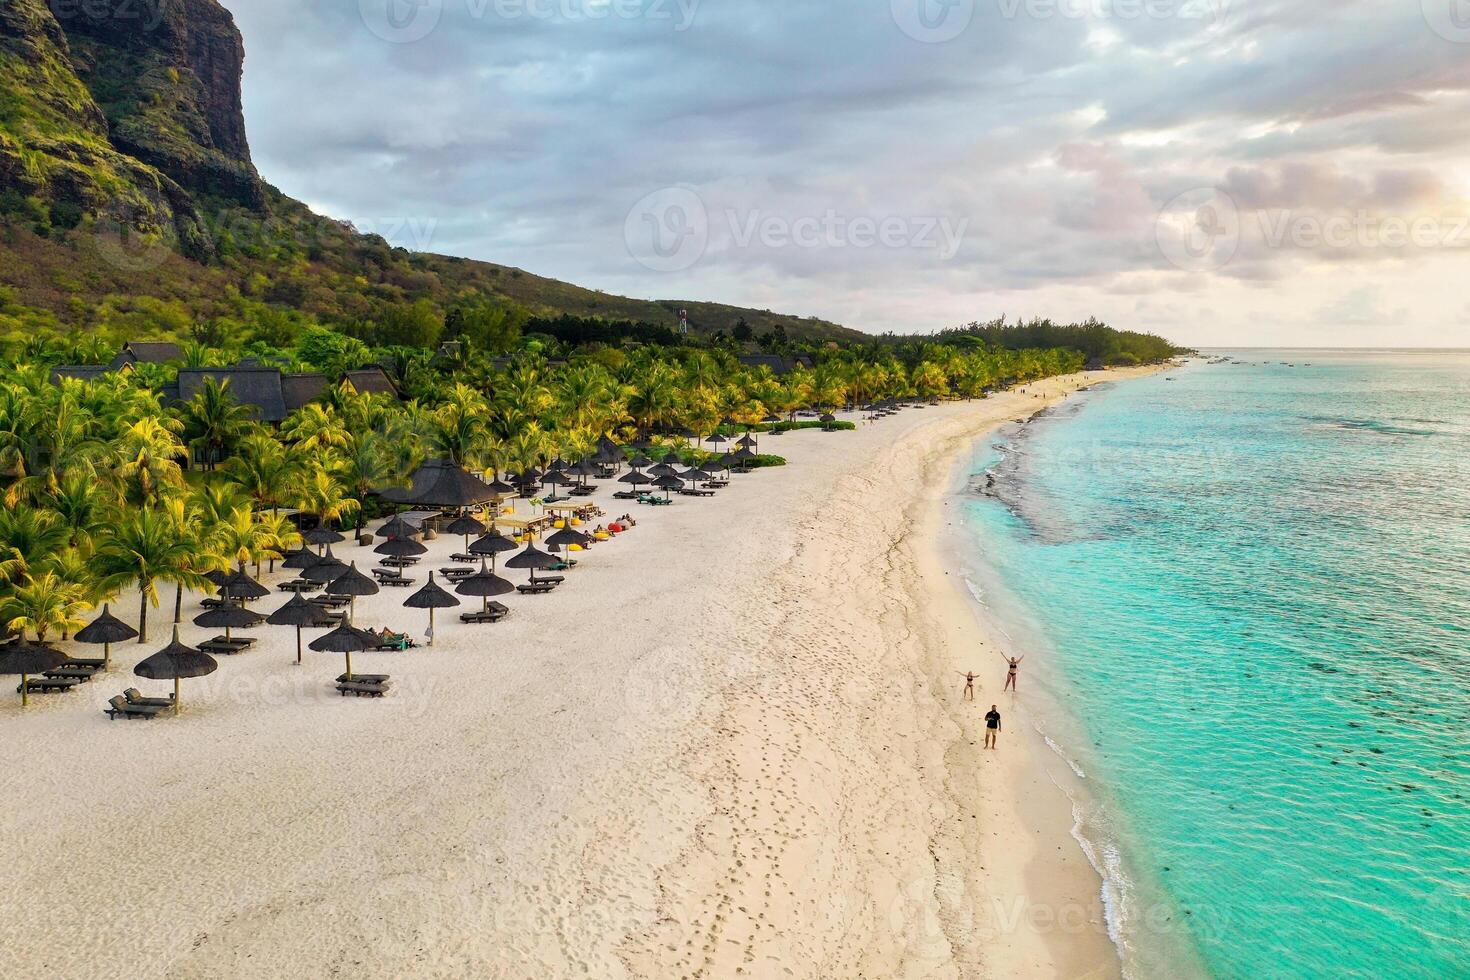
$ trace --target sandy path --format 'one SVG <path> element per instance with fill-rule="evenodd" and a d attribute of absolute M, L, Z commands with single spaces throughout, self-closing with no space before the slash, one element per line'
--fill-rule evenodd
<path fill-rule="evenodd" d="M 130 667 L 164 642 L 115 650 L 115 674 L 22 712 L 10 696 L 0 707 L 0 831 L 10 844 L 0 937 L 9 975 L 231 977 L 292 975 L 562 977 L 925 977 L 1109 973 L 1117 969 L 1096 932 L 1017 927 L 996 909 L 1087 901 L 1098 885 L 1068 836 L 1058 797 L 1024 744 L 982 760 L 969 743 L 979 715 L 947 677 L 984 639 L 935 551 L 955 456 L 989 426 L 1047 403 L 1017 392 L 986 401 L 911 412 L 850 434 L 793 433 L 762 442 L 794 465 L 741 477 L 717 499 L 640 512 L 637 530 L 590 553 L 557 594 L 508 600 L 514 615 L 499 626 L 469 629 L 443 616 L 435 650 L 354 657 L 357 671 L 394 674 L 398 687 L 384 702 L 341 700 L 329 687 L 342 659 L 317 653 L 295 668 L 293 631 L 267 629 L 260 647 L 185 688 L 185 718 L 111 724 L 99 713 L 106 697 L 136 683 Z M 421 634 L 424 614 L 398 608 L 406 592 L 359 601 L 358 625 L 389 624 Z M 1048 382 L 1048 397 L 1098 380 L 1096 375 Z M 424 567 L 442 566 L 459 539 L 438 541 Z"/>

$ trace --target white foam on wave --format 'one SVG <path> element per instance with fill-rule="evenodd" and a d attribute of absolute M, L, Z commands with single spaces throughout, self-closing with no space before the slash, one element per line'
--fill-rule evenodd
<path fill-rule="evenodd" d="M 1086 773 L 1077 762 L 1064 752 L 1060 745 L 1044 732 L 1040 732 L 1045 743 L 1057 756 L 1063 760 L 1080 779 L 1087 779 Z"/>
<path fill-rule="evenodd" d="M 1107 837 L 1095 842 L 1083 831 L 1086 815 L 1083 805 L 1068 793 L 1072 806 L 1073 821 L 1071 834 L 1102 881 L 1101 892 L 1105 923 L 1110 940 L 1119 952 L 1124 977 L 1131 977 L 1130 956 L 1131 945 L 1127 938 L 1127 927 L 1132 894 L 1131 881 L 1124 870 L 1121 852 L 1116 843 Z"/>

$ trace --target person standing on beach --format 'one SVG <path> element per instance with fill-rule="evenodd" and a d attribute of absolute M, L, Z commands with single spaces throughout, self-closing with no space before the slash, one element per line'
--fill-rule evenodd
<path fill-rule="evenodd" d="M 1006 657 L 1002 654 L 1003 658 L 1007 660 L 1008 668 L 1008 675 L 1003 690 L 1008 690 L 1015 691 L 1017 688 L 1018 671 L 1020 663 L 1024 660 L 1024 656 L 1017 658 Z"/>
<path fill-rule="evenodd" d="M 973 702 L 975 699 L 975 690 L 974 685 L 976 678 L 975 672 L 970 672 L 964 675 L 966 679 L 966 683 L 964 691 L 964 700 Z"/>
<path fill-rule="evenodd" d="M 1001 716 L 996 705 L 992 705 L 991 709 L 985 716 L 986 727 L 985 744 L 985 749 L 995 749 L 997 745 L 998 735 L 1001 730 Z"/>

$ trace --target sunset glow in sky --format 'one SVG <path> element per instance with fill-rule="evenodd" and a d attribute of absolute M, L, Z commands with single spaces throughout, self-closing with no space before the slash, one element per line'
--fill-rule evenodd
<path fill-rule="evenodd" d="M 1470 0 L 633 0 L 226 0 L 246 37 L 246 116 L 262 176 L 322 211 L 383 233 L 400 245 L 500 262 L 611 292 L 653 298 L 707 299 L 829 318 L 865 330 L 929 331 L 998 315 L 1095 316 L 1197 345 L 1470 346 Z"/>

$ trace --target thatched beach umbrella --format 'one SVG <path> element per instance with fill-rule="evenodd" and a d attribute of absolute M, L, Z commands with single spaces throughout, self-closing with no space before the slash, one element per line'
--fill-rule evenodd
<path fill-rule="evenodd" d="M 236 628 L 247 629 L 265 622 L 266 616 L 232 603 L 228 603 L 205 611 L 194 619 L 194 624 L 209 629 L 224 629 L 226 641 L 231 640 L 231 631 Z"/>
<path fill-rule="evenodd" d="M 325 554 L 310 566 L 302 570 L 299 578 L 319 584 L 324 584 L 337 578 L 347 569 L 347 565 L 333 555 L 331 546 L 327 545 Z"/>
<path fill-rule="evenodd" d="M 471 555 L 490 558 L 492 569 L 499 554 L 507 553 L 516 551 L 519 547 L 516 543 L 499 532 L 493 525 L 490 530 L 481 538 L 470 545 L 469 551 Z"/>
<path fill-rule="evenodd" d="M 666 495 L 666 499 L 671 499 L 671 493 L 676 490 L 682 490 L 685 482 L 675 475 L 670 474 L 659 478 L 655 483 L 654 486 L 665 491 Z"/>
<path fill-rule="evenodd" d="M 829 413 L 824 413 L 819 420 L 822 424 L 824 431 L 832 431 L 833 427 L 837 420 L 833 414 Z"/>
<path fill-rule="evenodd" d="M 537 548 L 532 542 L 521 552 L 506 561 L 506 568 L 511 569 L 529 570 L 531 583 L 536 583 L 536 571 L 547 571 L 552 570 L 560 566 L 560 559 Z"/>
<path fill-rule="evenodd" d="M 406 600 L 404 604 L 405 608 L 427 609 L 429 613 L 428 645 L 432 647 L 434 643 L 434 613 L 436 609 L 457 607 L 461 604 L 458 599 L 448 593 L 435 582 L 434 573 L 430 571 L 426 585 L 420 590 Z"/>
<path fill-rule="evenodd" d="M 180 679 L 206 676 L 216 671 L 219 666 L 214 658 L 181 642 L 178 636 L 178 627 L 174 626 L 172 643 L 162 650 L 138 664 L 133 671 L 137 676 L 153 680 L 172 680 L 174 684 L 174 714 L 178 714 L 181 706 Z"/>
<path fill-rule="evenodd" d="M 202 576 L 217 588 L 223 588 L 225 585 L 235 573 L 233 569 L 217 569 L 205 572 Z"/>
<path fill-rule="evenodd" d="M 319 526 L 302 534 L 303 541 L 310 545 L 321 546 L 340 543 L 346 540 L 344 536 L 338 532 L 324 526 Z"/>
<path fill-rule="evenodd" d="M 297 594 L 267 618 L 268 625 L 293 626 L 296 630 L 297 656 L 297 666 L 302 662 L 302 642 L 301 632 L 303 628 L 323 628 L 332 625 L 321 608 Z"/>
<path fill-rule="evenodd" d="M 457 584 L 455 590 L 459 595 L 483 598 L 482 611 L 489 613 L 489 600 L 493 597 L 508 594 L 515 591 L 514 584 L 494 574 L 482 558 L 482 567 L 480 571 Z"/>
<path fill-rule="evenodd" d="M 650 466 L 654 465 L 654 461 L 645 455 L 640 454 L 628 462 L 629 467 L 636 470 L 644 469 Z"/>
<path fill-rule="evenodd" d="M 104 645 L 104 669 L 110 670 L 110 646 L 114 643 L 124 642 L 138 637 L 138 632 L 111 614 L 109 605 L 105 605 L 102 614 L 90 624 L 76 633 L 74 639 L 83 644 Z"/>
<path fill-rule="evenodd" d="M 339 626 L 331 632 L 311 642 L 308 648 L 318 652 L 344 653 L 346 660 L 345 677 L 350 681 L 353 675 L 351 661 L 351 653 L 376 649 L 380 644 L 380 638 L 375 634 L 357 628 L 348 623 Z"/>
<path fill-rule="evenodd" d="M 260 584 L 245 571 L 241 569 L 228 578 L 221 587 L 222 596 L 242 602 L 247 602 L 266 597 L 270 595 L 270 590 Z"/>
<path fill-rule="evenodd" d="M 467 513 L 459 516 L 445 527 L 445 533 L 452 534 L 464 537 L 466 550 L 468 551 L 471 535 L 483 535 L 486 530 L 485 524 Z"/>
<path fill-rule="evenodd" d="M 408 538 L 391 538 L 374 548 L 374 553 L 385 556 L 398 558 L 423 556 L 429 549 L 421 543 Z"/>
<path fill-rule="evenodd" d="M 30 675 L 41 674 L 61 667 L 68 659 L 63 653 L 43 644 L 33 644 L 23 639 L 0 649 L 0 675 L 21 675 L 20 690 L 23 708 L 28 705 L 28 680 Z"/>
<path fill-rule="evenodd" d="M 317 562 L 319 556 L 308 548 L 303 547 L 287 552 L 282 563 L 282 568 L 300 571 L 309 567 Z"/>
<path fill-rule="evenodd" d="M 398 538 L 411 538 L 421 533 L 421 529 L 416 525 L 400 516 L 396 515 L 383 524 L 376 533 L 378 537 L 387 539 Z"/>
<path fill-rule="evenodd" d="M 619 482 L 627 483 L 637 487 L 644 486 L 652 483 L 654 478 L 637 470 L 633 470 L 619 478 Z"/>
<path fill-rule="evenodd" d="M 548 550 L 556 550 L 576 545 L 586 548 L 593 542 L 591 537 L 570 527 L 565 527 L 556 531 L 544 540 Z"/>
<path fill-rule="evenodd" d="M 377 582 L 360 572 L 354 561 L 347 570 L 326 586 L 326 595 L 345 596 L 351 598 L 349 621 L 355 616 L 355 601 L 357 597 L 377 595 L 381 589 Z"/>

